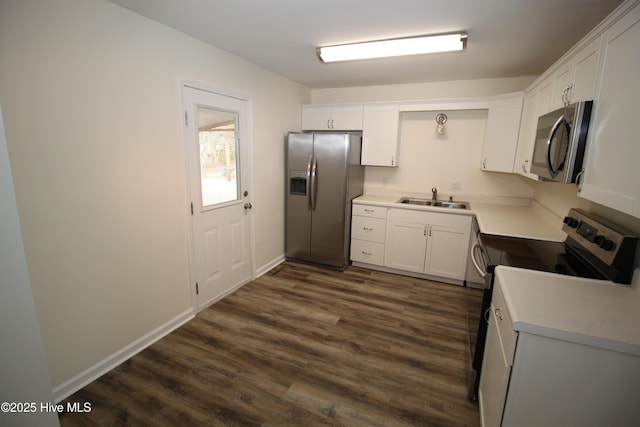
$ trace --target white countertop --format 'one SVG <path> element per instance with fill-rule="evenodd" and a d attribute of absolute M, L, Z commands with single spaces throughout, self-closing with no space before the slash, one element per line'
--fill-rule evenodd
<path fill-rule="evenodd" d="M 631 354 L 640 355 L 640 292 L 628 285 L 622 285 L 607 281 L 587 279 L 503 266 L 498 266 L 496 270 L 496 283 L 501 289 L 515 330 L 540 335 Z"/>
<path fill-rule="evenodd" d="M 475 215 L 482 233 L 489 234 L 549 241 L 564 242 L 566 235 L 561 229 L 562 219 L 556 216 L 532 200 L 526 205 L 484 203 L 472 201 L 469 210 L 455 209 L 447 209 L 426 206 L 402 204 L 398 203 L 402 195 L 380 195 L 366 194 L 355 199 L 352 203 L 419 210 L 462 215 Z"/>
<path fill-rule="evenodd" d="M 560 217 L 555 217 L 534 201 L 530 205 L 526 206 L 473 203 L 471 207 L 475 214 L 482 233 L 539 240 L 563 242 L 567 236 L 561 229 L 562 221 Z"/>

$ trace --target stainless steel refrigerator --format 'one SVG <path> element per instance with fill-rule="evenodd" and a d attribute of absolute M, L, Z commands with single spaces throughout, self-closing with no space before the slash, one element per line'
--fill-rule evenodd
<path fill-rule="evenodd" d="M 351 222 L 351 201 L 363 193 L 364 168 L 361 164 L 361 133 L 324 133 L 292 132 L 287 135 L 286 154 L 286 257 L 290 259 L 324 265 L 344 270 L 349 263 L 350 234 Z"/>

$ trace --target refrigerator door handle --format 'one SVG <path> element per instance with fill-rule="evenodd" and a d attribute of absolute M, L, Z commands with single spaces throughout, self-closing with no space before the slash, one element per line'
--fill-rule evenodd
<path fill-rule="evenodd" d="M 311 194 L 312 189 L 311 180 L 312 177 L 311 172 L 312 167 L 313 155 L 312 154 L 309 158 L 307 166 L 306 177 L 306 192 L 308 200 L 308 209 L 312 209 L 312 198 Z"/>
<path fill-rule="evenodd" d="M 317 158 L 314 157 L 313 162 L 313 164 L 311 168 L 311 194 L 310 192 L 311 200 L 311 209 L 314 210 L 316 209 L 317 189 Z"/>

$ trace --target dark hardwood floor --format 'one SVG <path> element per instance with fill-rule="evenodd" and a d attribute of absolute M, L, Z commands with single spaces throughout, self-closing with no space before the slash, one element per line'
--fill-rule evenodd
<path fill-rule="evenodd" d="M 481 292 L 467 288 L 351 267 L 342 272 L 286 262 L 198 314 L 196 318 L 73 395 L 64 402 L 91 402 L 91 413 L 67 413 L 60 416 L 61 426 L 192 426 L 475 426 L 479 425 L 478 405 L 467 398 L 467 379 L 470 363 L 467 327 L 467 302 L 472 297 L 480 308 Z"/>

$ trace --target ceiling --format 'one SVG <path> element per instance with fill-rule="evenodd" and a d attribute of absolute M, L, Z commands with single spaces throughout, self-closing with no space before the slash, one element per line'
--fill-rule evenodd
<path fill-rule="evenodd" d="M 620 4 L 621 0 L 327 0 L 108 0 L 171 27 L 311 88 L 342 87 L 526 76 L 539 75 Z M 449 53 L 325 64 L 318 60 L 315 50 L 318 46 L 416 35 L 445 33 L 462 30 L 468 33 L 467 51 L 460 53 Z"/>

